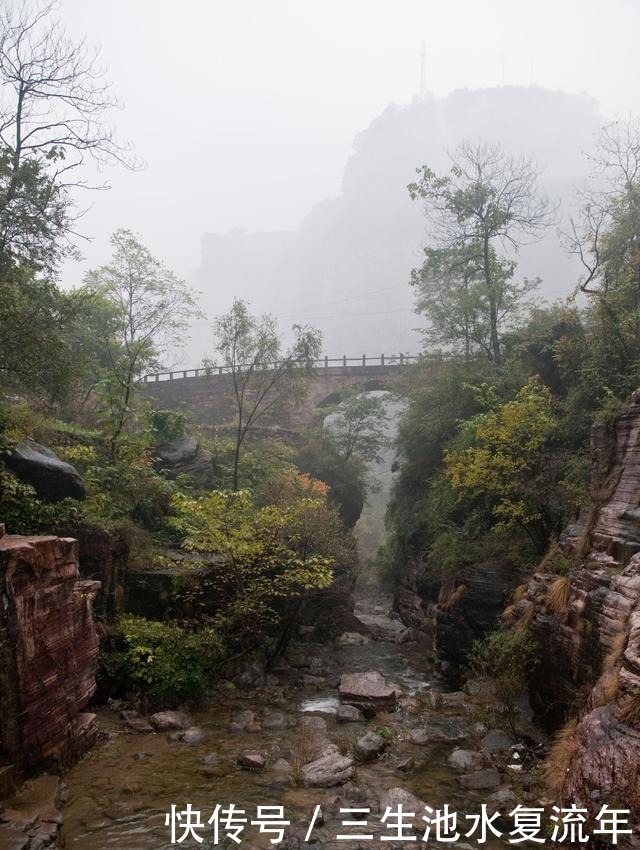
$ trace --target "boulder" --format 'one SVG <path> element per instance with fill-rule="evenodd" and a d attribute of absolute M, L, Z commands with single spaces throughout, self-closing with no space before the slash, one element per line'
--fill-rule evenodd
<path fill-rule="evenodd" d="M 135 717 L 124 720 L 125 729 L 139 733 L 151 733 L 155 730 L 150 723 L 143 718 Z"/>
<path fill-rule="evenodd" d="M 238 757 L 238 765 L 242 768 L 250 771 L 259 772 L 265 768 L 266 762 L 264 757 L 262 754 L 255 752 L 245 752 Z"/>
<path fill-rule="evenodd" d="M 482 760 L 482 754 L 475 751 L 462 749 L 455 749 L 449 757 L 448 762 L 449 766 L 456 770 L 472 770 L 480 767 Z"/>
<path fill-rule="evenodd" d="M 373 731 L 369 731 L 357 740 L 354 746 L 354 754 L 359 761 L 366 762 L 373 761 L 387 749 L 388 745 L 388 741 L 380 735 Z"/>
<path fill-rule="evenodd" d="M 207 451 L 192 437 L 185 437 L 176 440 L 166 446 L 160 447 L 157 451 L 157 466 L 162 469 L 169 478 L 174 479 L 180 475 L 188 478 L 193 486 L 201 490 L 211 490 L 216 488 L 217 483 L 214 471 L 212 454 Z"/>
<path fill-rule="evenodd" d="M 354 771 L 352 758 L 341 753 L 335 745 L 329 744 L 325 749 L 323 755 L 311 762 L 304 765 L 302 769 L 302 780 L 305 787 L 330 787 L 341 784 L 352 778 Z"/>
<path fill-rule="evenodd" d="M 81 477 L 75 467 L 59 458 L 52 450 L 34 441 L 29 440 L 2 451 L 1 458 L 8 469 L 16 474 L 20 480 L 32 486 L 39 497 L 46 501 L 56 502 L 66 498 L 81 499 L 86 498 L 86 489 Z"/>
<path fill-rule="evenodd" d="M 459 778 L 460 783 L 466 788 L 470 790 L 493 790 L 499 787 L 502 781 L 501 775 L 496 769 L 486 769 L 475 771 Z"/>
<path fill-rule="evenodd" d="M 241 731 L 245 731 L 249 725 L 254 723 L 255 716 L 252 710 L 243 710 L 233 717 L 229 725 L 230 730 L 236 732 Z"/>
<path fill-rule="evenodd" d="M 357 707 L 346 704 L 344 705 L 340 705 L 336 711 L 335 717 L 337 722 L 341 723 L 354 722 L 361 722 L 365 719 L 363 714 Z"/>
<path fill-rule="evenodd" d="M 185 712 L 179 711 L 165 711 L 156 713 L 150 716 L 149 720 L 154 729 L 159 732 L 166 732 L 178 730 L 183 730 L 189 726 L 191 721 L 189 717 Z"/>
<path fill-rule="evenodd" d="M 381 673 L 374 671 L 370 672 L 342 674 L 339 685 L 339 694 L 342 702 L 355 706 L 365 713 L 370 715 L 380 711 L 394 711 L 397 706 L 397 695 L 395 689 L 387 684 Z"/>

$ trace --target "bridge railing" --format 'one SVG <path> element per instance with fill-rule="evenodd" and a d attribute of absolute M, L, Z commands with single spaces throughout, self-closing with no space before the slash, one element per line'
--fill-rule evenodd
<path fill-rule="evenodd" d="M 348 357 L 330 358 L 326 356 L 312 362 L 311 368 L 318 372 L 325 372 L 356 368 L 361 368 L 366 371 L 378 368 L 397 367 L 421 361 L 421 355 L 410 355 L 401 353 L 393 355 L 368 356 L 364 354 L 360 357 Z M 209 377 L 232 373 L 232 367 L 226 366 L 207 365 L 193 369 L 170 371 L 146 374 L 143 379 L 145 383 L 151 383 L 176 380 L 196 377 Z M 271 363 L 262 367 L 266 370 L 277 368 L 281 364 Z M 238 365 L 235 370 L 242 371 L 248 368 L 256 368 L 249 365 Z"/>

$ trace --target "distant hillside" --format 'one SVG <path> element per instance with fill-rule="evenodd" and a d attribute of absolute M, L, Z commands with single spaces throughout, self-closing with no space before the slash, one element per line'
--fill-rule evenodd
<path fill-rule="evenodd" d="M 326 351 L 335 355 L 418 350 L 420 337 L 412 330 L 422 321 L 412 313 L 413 294 L 408 282 L 411 269 L 418 264 L 427 235 L 420 205 L 410 201 L 406 188 L 419 165 L 426 163 L 437 170 L 447 167 L 446 149 L 453 149 L 462 139 L 498 141 L 510 152 L 533 155 L 545 169 L 542 181 L 549 196 L 560 201 L 565 214 L 573 196 L 573 187 L 585 177 L 586 164 L 581 152 L 589 148 L 602 121 L 594 99 L 535 88 L 502 87 L 477 91 L 459 90 L 444 98 L 428 96 L 403 107 L 390 106 L 354 141 L 354 151 L 346 164 L 340 196 L 317 204 L 294 232 L 250 233 L 235 231 L 225 235 L 205 234 L 202 239 L 202 259 L 196 286 L 203 292 L 203 309 L 211 316 L 227 308 L 234 294 L 249 300 L 256 311 L 277 314 L 283 329 L 295 322 L 311 323 L 323 329 Z M 522 250 L 520 274 L 543 277 L 542 295 L 553 298 L 569 292 L 580 270 L 562 251 L 555 231 L 540 243 Z M 194 355 L 201 356 L 208 340 L 208 333 L 194 345 Z M 309 151 L 309 170 L 322 155 L 322 149 Z M 372 290 L 385 291 L 356 298 Z"/>

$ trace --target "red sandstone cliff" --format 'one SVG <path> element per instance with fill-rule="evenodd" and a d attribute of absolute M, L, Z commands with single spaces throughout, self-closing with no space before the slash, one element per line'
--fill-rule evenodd
<path fill-rule="evenodd" d="M 592 441 L 594 507 L 584 511 L 579 520 L 564 533 L 556 553 L 551 553 L 529 583 L 526 595 L 513 607 L 514 618 L 528 625 L 543 646 L 543 660 L 532 683 L 538 709 L 553 716 L 558 708 L 577 719 L 576 727 L 569 726 L 552 753 L 550 777 L 562 799 L 598 809 L 604 802 L 633 809 L 636 823 L 640 823 L 640 390 L 633 395 L 629 413 L 617 420 L 613 428 L 594 427 Z M 625 846 L 640 846 L 640 841 L 634 836 Z"/>
<path fill-rule="evenodd" d="M 92 604 L 100 582 L 79 580 L 77 543 L 74 539 L 53 537 L 26 537 L 6 535 L 0 538 L 0 716 L 2 736 L 0 743 L 0 766 L 14 765 L 17 776 L 27 769 L 43 765 L 61 764 L 83 751 L 95 735 L 94 715 L 80 714 L 94 692 L 98 649 L 98 640 L 92 616 Z"/>

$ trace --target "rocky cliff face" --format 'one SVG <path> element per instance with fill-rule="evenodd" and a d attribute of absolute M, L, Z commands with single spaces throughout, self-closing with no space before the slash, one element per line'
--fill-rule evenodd
<path fill-rule="evenodd" d="M 552 755 L 553 780 L 562 799 L 591 807 L 612 802 L 631 808 L 640 815 L 640 391 L 635 392 L 627 415 L 618 419 L 612 429 L 595 426 L 592 437 L 594 507 L 584 511 L 578 521 L 567 529 L 556 552 L 551 553 L 530 581 L 526 595 L 513 608 L 513 618 L 528 625 L 543 647 L 541 663 L 531 683 L 538 713 L 556 721 L 560 715 L 578 717 L 576 728 L 569 727 Z"/>
<path fill-rule="evenodd" d="M 99 582 L 79 579 L 77 541 L 68 538 L 3 535 L 0 539 L 0 718 L 1 722 L 0 763 L 8 776 L 12 765 L 16 776 L 33 767 L 63 764 L 83 752 L 95 736 L 94 715 L 81 713 L 96 689 L 95 676 L 98 651 L 98 640 L 92 614 L 93 599 L 100 586 Z"/>

